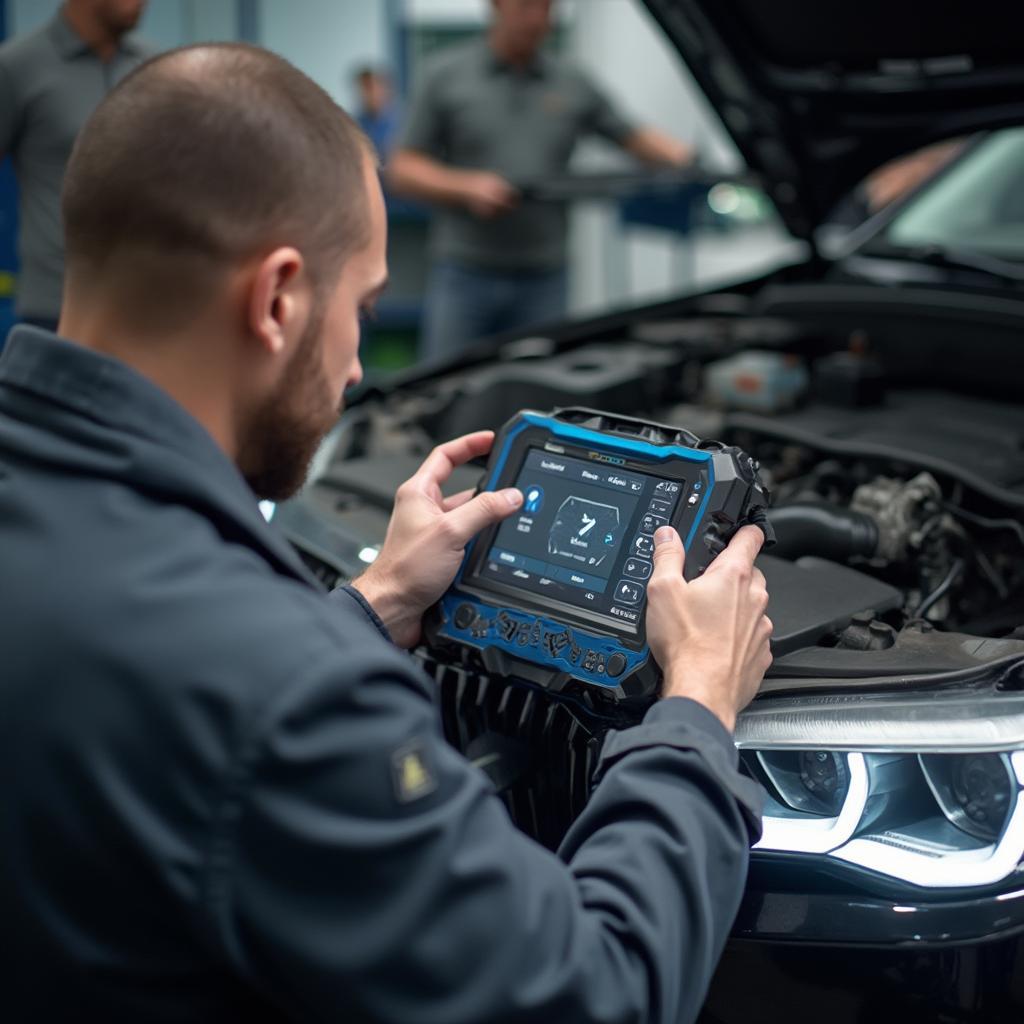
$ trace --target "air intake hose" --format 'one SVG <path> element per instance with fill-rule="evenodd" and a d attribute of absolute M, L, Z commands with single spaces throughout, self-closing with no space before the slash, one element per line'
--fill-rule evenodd
<path fill-rule="evenodd" d="M 791 560 L 807 555 L 816 556 L 844 563 L 854 556 L 869 558 L 876 553 L 878 542 L 878 530 L 876 524 L 868 515 L 823 502 L 801 502 L 770 509 L 767 516 L 775 531 L 777 542 L 772 551 L 773 556 Z"/>

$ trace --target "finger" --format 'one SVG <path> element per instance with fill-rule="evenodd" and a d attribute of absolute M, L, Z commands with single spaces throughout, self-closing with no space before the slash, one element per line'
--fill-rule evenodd
<path fill-rule="evenodd" d="M 728 567 L 738 565 L 752 570 L 754 561 L 764 544 L 764 535 L 760 528 L 750 525 L 741 528 L 733 537 L 726 548 L 712 562 L 705 573 L 719 572 Z"/>
<path fill-rule="evenodd" d="M 441 504 L 444 511 L 450 511 L 463 505 L 470 500 L 476 493 L 474 489 L 468 489 L 443 499 Z"/>
<path fill-rule="evenodd" d="M 440 485 L 448 479 L 455 468 L 489 452 L 493 443 L 494 431 L 478 431 L 455 439 L 438 446 L 432 451 L 411 479 L 419 490 L 426 490 L 433 484 Z"/>
<path fill-rule="evenodd" d="M 499 179 L 501 186 L 501 193 L 507 202 L 513 202 L 517 201 L 520 195 L 520 190 L 510 182 L 504 179 Z"/>
<path fill-rule="evenodd" d="M 767 590 L 767 582 L 764 573 L 755 565 L 752 571 L 751 582 L 751 586 L 756 589 L 762 589 Z"/>
<path fill-rule="evenodd" d="M 479 494 L 457 508 L 446 514 L 447 525 L 451 536 L 461 548 L 473 537 L 487 527 L 508 517 L 521 507 L 523 500 L 523 493 L 514 487 L 498 491 L 486 491 Z"/>
<path fill-rule="evenodd" d="M 667 526 L 662 526 L 654 533 L 654 545 L 652 578 L 676 578 L 681 579 L 685 560 L 685 550 L 681 539 L 678 533 L 674 528 Z"/>

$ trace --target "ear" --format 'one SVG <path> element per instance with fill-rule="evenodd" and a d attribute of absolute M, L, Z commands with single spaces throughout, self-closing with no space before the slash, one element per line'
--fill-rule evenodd
<path fill-rule="evenodd" d="M 304 273 L 304 261 L 300 251 L 291 247 L 279 247 L 261 259 L 252 278 L 247 311 L 248 328 L 268 354 L 277 355 L 284 351 L 292 340 L 298 337 L 304 328 L 309 315 L 309 286 Z"/>

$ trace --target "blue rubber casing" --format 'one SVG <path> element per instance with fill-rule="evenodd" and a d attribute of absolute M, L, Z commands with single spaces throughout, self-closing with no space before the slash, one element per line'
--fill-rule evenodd
<path fill-rule="evenodd" d="M 575 683 L 617 700 L 654 696 L 661 674 L 646 644 L 642 616 L 634 625 L 564 607 L 546 607 L 543 598 L 530 592 L 498 594 L 472 574 L 490 546 L 498 527 L 492 527 L 473 540 L 452 586 L 427 620 L 427 633 L 430 643 L 456 646 L 477 654 L 491 672 L 519 676 L 556 691 Z M 687 578 L 696 577 L 722 546 L 722 538 L 739 523 L 753 495 L 768 500 L 756 477 L 756 464 L 738 450 L 715 446 L 708 450 L 678 440 L 697 440 L 684 431 L 578 408 L 544 413 L 525 410 L 511 419 L 496 437 L 481 490 L 495 490 L 513 483 L 528 450 L 547 444 L 571 454 L 582 451 L 590 458 L 654 476 L 676 475 L 689 482 L 671 517 L 687 551 Z"/>

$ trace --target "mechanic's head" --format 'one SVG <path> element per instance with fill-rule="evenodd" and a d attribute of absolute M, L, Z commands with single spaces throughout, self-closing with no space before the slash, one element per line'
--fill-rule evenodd
<path fill-rule="evenodd" d="M 360 313 L 374 302 L 386 280 L 384 207 L 370 145 L 355 124 L 318 86 L 279 56 L 240 43 L 190 47 L 157 57 L 126 78 L 101 104 L 80 135 L 66 173 L 63 197 L 67 258 L 61 334 L 123 359 L 164 387 L 200 420 L 235 460 L 258 495 L 279 500 L 300 487 L 316 446 L 337 419 L 344 390 L 361 378 L 358 350 Z"/>
<path fill-rule="evenodd" d="M 514 62 L 530 60 L 542 45 L 551 28 L 553 0 L 492 0 L 493 13 L 492 40 L 501 56 Z"/>
<path fill-rule="evenodd" d="M 67 6 L 76 14 L 85 20 L 87 24 L 95 25 L 111 36 L 117 37 L 133 30 L 139 22 L 146 5 L 146 0 L 66 0 Z"/>

